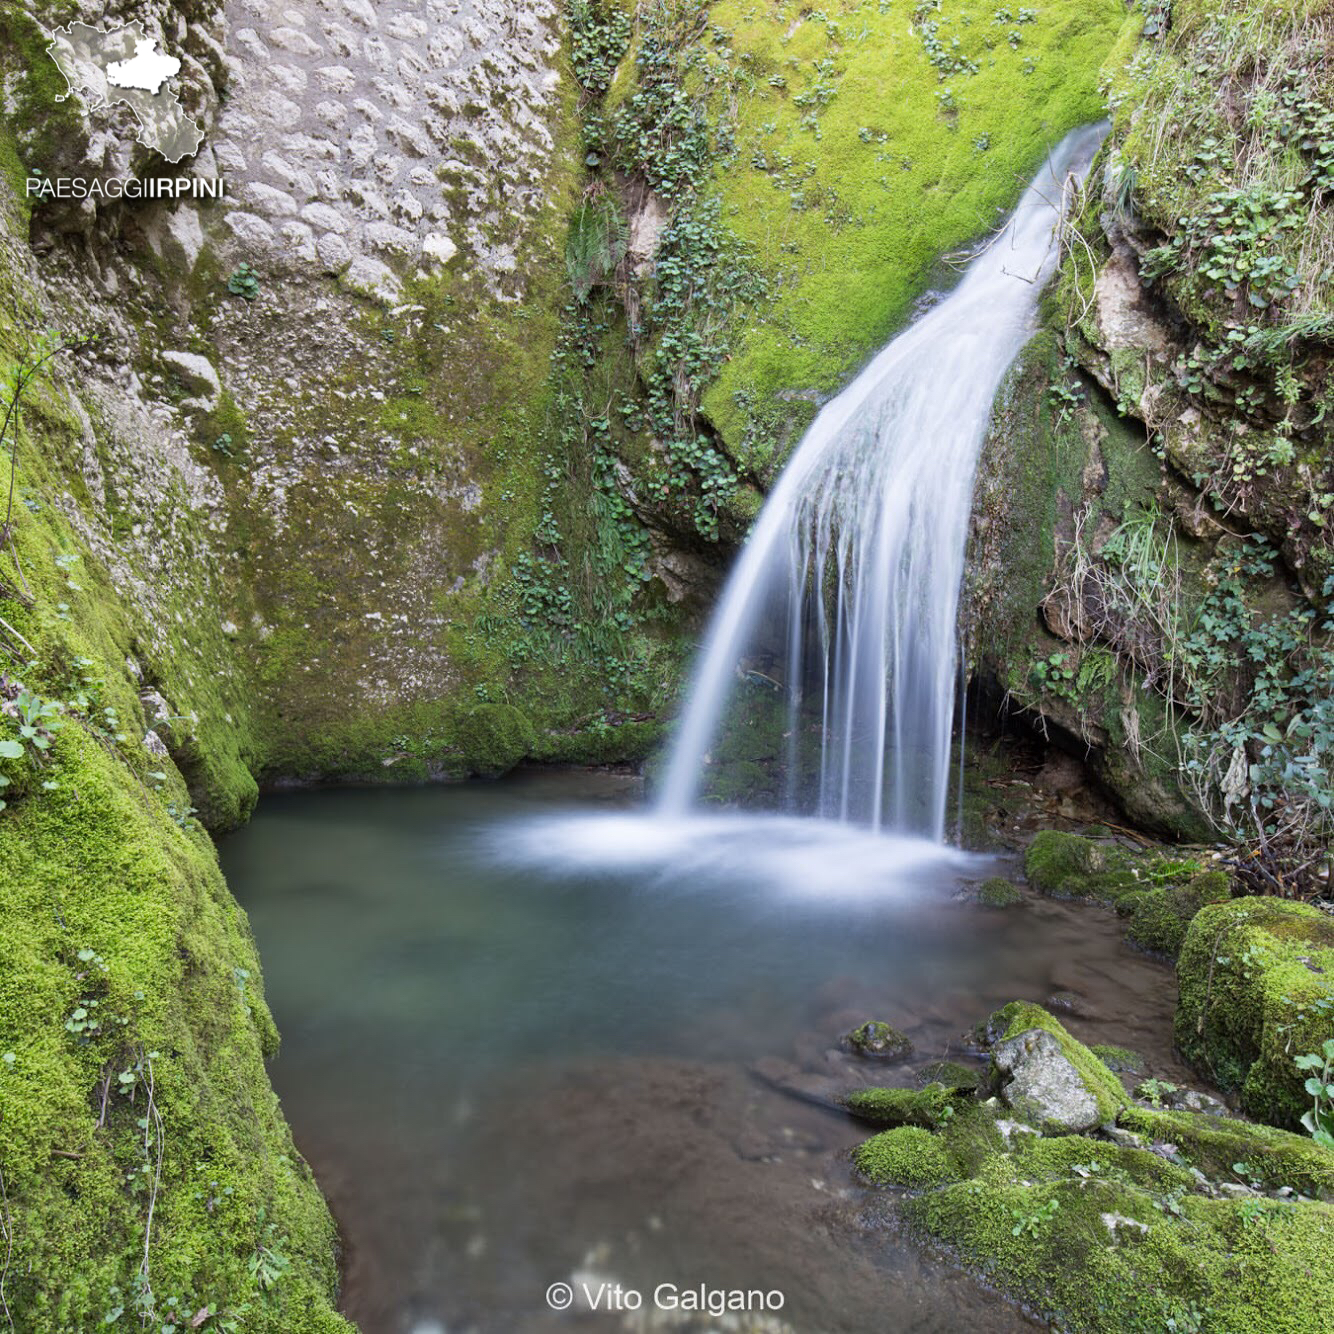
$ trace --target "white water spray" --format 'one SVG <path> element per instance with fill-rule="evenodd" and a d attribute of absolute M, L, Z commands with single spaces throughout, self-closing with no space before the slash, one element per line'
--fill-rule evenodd
<path fill-rule="evenodd" d="M 1073 133 L 1053 152 L 1003 231 L 973 263 L 955 291 L 886 347 L 848 387 L 821 410 L 780 476 L 739 557 L 711 623 L 667 770 L 659 810 L 679 817 L 696 801 L 728 705 L 739 690 L 782 692 L 789 809 L 943 840 L 957 666 L 956 623 L 976 465 L 1001 379 L 1033 330 L 1038 297 L 1057 259 L 1057 228 L 1071 180 L 1085 173 L 1105 131 L 1098 126 Z"/>

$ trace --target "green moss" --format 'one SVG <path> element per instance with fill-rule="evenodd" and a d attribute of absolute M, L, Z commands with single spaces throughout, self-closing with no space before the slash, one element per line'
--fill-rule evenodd
<path fill-rule="evenodd" d="M 1070 1035 L 1063 1025 L 1040 1006 L 1025 1002 L 1012 1002 L 992 1015 L 988 1023 L 988 1032 L 995 1035 L 995 1041 L 1004 1041 L 1034 1029 L 1041 1029 L 1056 1037 L 1066 1058 L 1071 1062 L 1088 1092 L 1096 1099 L 1101 1120 L 1111 1122 L 1126 1101 L 1125 1091 L 1119 1079 L 1086 1046 Z"/>
<path fill-rule="evenodd" d="M 849 1095 L 846 1102 L 849 1111 L 864 1120 L 887 1125 L 910 1125 L 932 1128 L 942 1124 L 952 1115 L 955 1091 L 943 1084 L 933 1082 L 920 1089 L 890 1088 L 872 1088 L 860 1090 Z"/>
<path fill-rule="evenodd" d="M 635 762 L 647 759 L 665 738 L 665 724 L 657 720 L 612 723 L 599 720 L 596 725 L 566 732 L 543 732 L 535 735 L 531 753 L 533 759 L 583 765 L 609 765 Z"/>
<path fill-rule="evenodd" d="M 1269 1126 L 1188 1112 L 1159 1110 L 1130 1105 L 1118 1116 L 1118 1124 L 1150 1139 L 1175 1145 L 1182 1159 L 1215 1180 L 1257 1182 L 1271 1190 L 1285 1185 L 1317 1197 L 1334 1198 L 1334 1154 L 1305 1137 Z M 1243 1163 L 1246 1169 L 1239 1171 L 1237 1165 Z"/>
<path fill-rule="evenodd" d="M 981 1085 L 983 1072 L 979 1067 L 947 1060 L 928 1063 L 917 1072 L 919 1085 L 937 1083 L 952 1091 L 974 1091 Z"/>
<path fill-rule="evenodd" d="M 952 1185 L 904 1202 L 906 1215 L 932 1236 L 949 1244 L 1000 1288 L 1038 1308 L 1059 1327 L 1091 1334 L 1155 1334 L 1195 1315 L 1202 1328 L 1226 1334 L 1245 1334 L 1258 1326 L 1291 1334 L 1316 1334 L 1325 1328 L 1334 1292 L 1334 1209 L 1322 1204 L 1260 1200 L 1250 1203 L 1207 1199 L 1185 1193 L 1185 1183 L 1171 1187 L 1142 1155 L 1089 1141 L 1075 1142 L 1073 1150 L 1099 1166 L 1095 1172 L 1035 1181 L 1028 1176 L 1035 1154 L 1016 1156 L 1011 1174 L 997 1170 L 987 1179 Z"/>
<path fill-rule="evenodd" d="M 1107 884 L 1105 877 L 1128 870 L 1126 856 L 1119 847 L 1055 830 L 1044 830 L 1037 834 L 1025 854 L 1025 873 L 1030 883 L 1044 893 L 1066 897 L 1081 897 L 1091 894 L 1092 887 Z M 1133 877 L 1126 876 L 1124 884 L 1134 884 Z"/>
<path fill-rule="evenodd" d="M 1094 1044 L 1089 1047 L 1090 1052 L 1106 1065 L 1112 1071 L 1118 1073 L 1141 1073 L 1146 1062 L 1140 1054 L 1127 1048 L 1111 1045 Z"/>
<path fill-rule="evenodd" d="M 854 1162 L 859 1171 L 875 1183 L 912 1187 L 935 1186 L 958 1178 L 959 1172 L 943 1143 L 927 1130 L 911 1126 L 904 1126 L 877 1134 L 854 1150 Z"/>
<path fill-rule="evenodd" d="M 913 1050 L 913 1044 L 907 1036 L 884 1021 L 867 1021 L 846 1035 L 843 1042 L 854 1051 L 862 1055 L 889 1061 L 899 1061 L 907 1058 Z"/>
<path fill-rule="evenodd" d="M 0 1151 L 15 1245 L 5 1290 L 11 1310 L 23 1312 L 27 1329 L 73 1334 L 93 1328 L 133 1285 L 147 1226 L 147 1191 L 126 1190 L 126 1179 L 144 1180 L 142 1116 L 148 1074 L 163 1128 L 161 1171 L 149 1241 L 149 1273 L 156 1295 L 235 1312 L 248 1305 L 245 1328 L 282 1334 L 347 1329 L 334 1312 L 334 1227 L 308 1170 L 296 1152 L 268 1084 L 263 1058 L 278 1046 L 245 916 L 227 892 L 206 835 L 180 829 L 121 760 L 72 723 L 56 732 L 48 771 L 60 786 L 25 797 L 0 814 L 0 1043 L 15 1056 L 0 1072 Z M 292 1262 L 292 1270 L 266 1298 L 248 1269 L 261 1244 L 271 1244 Z M 67 1031 L 66 1020 L 81 1006 L 101 1022 L 100 1031 L 81 1037 Z M 119 1073 L 139 1068 L 132 1100 Z"/>
<path fill-rule="evenodd" d="M 521 711 L 511 705 L 487 703 L 474 706 L 456 712 L 451 719 L 449 757 L 451 762 L 470 774 L 485 776 L 498 776 L 513 768 L 531 752 L 534 740 L 532 725 Z"/>
<path fill-rule="evenodd" d="M 1197 912 L 1204 904 L 1229 900 L 1232 895 L 1231 878 L 1223 871 L 1213 871 L 1196 876 L 1185 886 L 1149 889 L 1124 895 L 1117 904 L 1118 912 L 1130 918 L 1127 930 L 1127 937 L 1142 948 L 1175 957 Z"/>
<path fill-rule="evenodd" d="M 1022 901 L 1023 895 L 1011 882 L 999 877 L 993 877 L 983 882 L 977 891 L 975 897 L 977 902 L 985 906 L 999 908 L 1012 906 Z"/>
<path fill-rule="evenodd" d="M 789 448 L 800 422 L 810 406 L 778 395 L 789 390 L 830 393 L 903 323 L 913 300 L 933 277 L 939 256 L 990 230 L 1049 147 L 1068 130 L 1099 118 L 1098 71 L 1125 18 L 1117 0 L 1043 4 L 1016 49 L 993 19 L 994 4 L 954 0 L 909 25 L 896 7 L 867 2 L 829 11 L 793 13 L 776 1 L 723 0 L 709 15 L 745 77 L 736 80 L 735 150 L 722 155 L 716 179 L 725 222 L 749 245 L 781 301 L 748 324 L 739 346 L 704 399 L 705 410 L 744 467 L 768 477 Z M 932 64 L 924 40 L 925 24 L 975 65 L 976 73 L 949 74 Z"/>
<path fill-rule="evenodd" d="M 1250 1115 L 1292 1127 L 1310 1103 L 1292 1057 L 1316 1050 L 1334 1029 L 1334 920 L 1314 907 L 1273 899 L 1245 898 L 1203 907 L 1190 926 L 1178 962 L 1179 999 L 1175 1024 L 1176 1043 L 1188 1060 L 1224 1090 L 1240 1090 L 1242 1106 Z"/>

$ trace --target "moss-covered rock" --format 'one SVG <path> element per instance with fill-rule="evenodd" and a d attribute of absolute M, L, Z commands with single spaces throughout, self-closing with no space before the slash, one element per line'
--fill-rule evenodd
<path fill-rule="evenodd" d="M 102 1326 L 106 1312 L 131 1303 L 145 1249 L 153 1293 L 193 1312 L 210 1304 L 270 1334 L 330 1334 L 350 1328 L 333 1312 L 336 1283 L 334 1224 L 280 1114 L 263 1063 L 277 1048 L 277 1033 L 263 999 L 260 969 L 245 915 L 228 893 L 207 836 L 192 821 L 178 820 L 125 763 L 72 723 L 55 734 L 46 771 L 57 786 L 22 797 L 0 816 L 0 1046 L 0 1146 L 13 1248 L 5 1294 L 24 1331 L 82 1331 Z M 263 1293 L 251 1266 L 264 1246 L 291 1266 L 269 1294 Z"/>
<path fill-rule="evenodd" d="M 868 1021 L 849 1032 L 843 1039 L 843 1044 L 859 1055 L 892 1063 L 904 1060 L 913 1052 L 913 1045 L 908 1036 L 884 1021 Z"/>
<path fill-rule="evenodd" d="M 994 1160 L 988 1177 L 943 1188 L 904 1202 L 905 1213 L 933 1237 L 947 1242 L 1002 1289 L 1039 1308 L 1061 1328 L 1098 1334 L 1148 1334 L 1168 1328 L 1198 1328 L 1240 1334 L 1262 1327 L 1292 1334 L 1316 1334 L 1325 1328 L 1334 1292 L 1334 1209 L 1325 1204 L 1264 1199 L 1231 1202 L 1190 1194 L 1186 1178 L 1149 1154 L 1088 1140 L 1069 1140 L 1081 1163 L 1046 1160 L 1046 1143 L 1007 1162 Z"/>
<path fill-rule="evenodd" d="M 854 1152 L 854 1164 L 864 1176 L 875 1183 L 911 1187 L 935 1186 L 959 1178 L 960 1172 L 942 1140 L 928 1131 L 914 1126 L 902 1126 L 881 1133 L 864 1142 Z"/>
<path fill-rule="evenodd" d="M 846 1103 L 849 1110 L 861 1119 L 890 1126 L 907 1125 L 931 1128 L 944 1123 L 953 1113 L 954 1090 L 941 1083 L 932 1082 L 919 1089 L 895 1088 L 871 1088 L 856 1091 L 848 1096 Z"/>
<path fill-rule="evenodd" d="M 1113 898 L 1138 886 L 1129 855 L 1120 846 L 1055 830 L 1044 830 L 1037 834 L 1025 854 L 1025 873 L 1031 885 L 1047 895 L 1070 898 Z"/>
<path fill-rule="evenodd" d="M 1023 901 L 1023 894 L 1009 881 L 1000 877 L 992 877 L 983 882 L 976 891 L 975 900 L 983 906 L 999 908 L 1009 907 Z"/>
<path fill-rule="evenodd" d="M 1221 1089 L 1239 1091 L 1244 1111 L 1278 1125 L 1295 1126 L 1310 1101 L 1304 1091 L 1304 1078 L 1292 1058 L 1316 1050 L 1334 1031 L 1334 919 L 1314 907 L 1279 900 L 1248 897 L 1204 907 L 1192 921 L 1178 960 L 1179 998 L 1175 1026 L 1176 1042 L 1187 1059 Z"/>
<path fill-rule="evenodd" d="M 1175 957 L 1197 912 L 1208 903 L 1227 901 L 1232 897 L 1232 880 L 1224 871 L 1209 871 L 1197 876 L 1184 886 L 1154 888 L 1123 895 L 1117 903 L 1118 912 L 1130 918 L 1126 934 L 1131 941 L 1145 949 Z"/>
<path fill-rule="evenodd" d="M 1286 1187 L 1321 1198 L 1334 1199 L 1334 1154 L 1314 1143 L 1311 1139 L 1270 1126 L 1197 1113 L 1128 1106 L 1119 1115 L 1117 1124 L 1152 1141 L 1174 1145 L 1182 1161 L 1201 1170 L 1211 1178 L 1227 1181 L 1256 1182 L 1268 1189 Z"/>
<path fill-rule="evenodd" d="M 999 1101 L 956 1096 L 946 1102 L 939 1087 L 933 1117 L 885 1131 L 860 1145 L 853 1156 L 860 1173 L 873 1183 L 906 1189 L 891 1207 L 933 1241 L 943 1242 L 991 1283 L 1073 1334 L 1117 1334 L 1191 1328 L 1243 1333 L 1258 1328 L 1320 1334 L 1334 1297 L 1334 1210 L 1325 1200 L 1334 1184 L 1334 1153 L 1284 1131 L 1233 1120 L 1126 1105 L 1118 1091 L 1116 1116 L 1090 1134 L 1044 1135 L 999 1119 Z M 1021 1031 L 1055 1037 L 1059 1026 L 1036 1007 L 1016 1004 L 997 1012 L 985 1026 L 995 1036 Z M 898 1120 L 922 1107 L 907 1090 L 867 1090 L 866 1104 Z M 1089 1071 L 1093 1056 L 1075 1043 L 1069 1054 Z M 1102 1067 L 1098 1080 L 1111 1103 L 1111 1073 Z"/>
<path fill-rule="evenodd" d="M 1121 1082 L 1087 1047 L 1071 1036 L 1061 1023 L 1038 1005 L 1014 1001 L 992 1015 L 986 1028 L 993 1039 L 993 1079 L 1001 1088 L 1001 1094 L 1020 1115 L 1032 1119 L 1036 1126 L 1066 1132 L 1112 1121 L 1127 1099 Z"/>
<path fill-rule="evenodd" d="M 483 703 L 456 711 L 449 719 L 447 763 L 465 774 L 481 776 L 497 776 L 512 769 L 532 751 L 535 735 L 531 721 L 517 708 L 509 704 Z"/>

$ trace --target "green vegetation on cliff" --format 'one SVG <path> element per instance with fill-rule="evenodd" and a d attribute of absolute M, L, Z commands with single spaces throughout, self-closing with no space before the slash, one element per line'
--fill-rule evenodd
<path fill-rule="evenodd" d="M 14 1329 L 55 1334 L 143 1326 L 333 1334 L 348 1327 L 335 1313 L 335 1235 L 331 1218 L 278 1110 L 263 1063 L 278 1047 L 246 918 L 226 889 L 198 814 L 223 828 L 247 816 L 257 793 L 248 763 L 254 745 L 243 685 L 215 616 L 219 595 L 198 523 L 180 478 L 153 478 L 159 541 L 177 544 L 182 562 L 157 562 L 149 579 L 112 480 L 82 463 L 124 447 L 120 426 L 77 392 L 82 375 L 66 361 L 100 354 L 97 347 L 58 355 L 40 371 L 13 413 L 14 371 L 58 344 L 33 341 L 27 322 L 41 305 L 10 235 L 0 233 L 0 364 L 6 368 L 0 413 L 9 423 L 0 447 L 0 1011 L 0 1176 L 6 1256 L 2 1290 Z M 11 200 L 0 187 L 0 206 L 16 224 Z"/>

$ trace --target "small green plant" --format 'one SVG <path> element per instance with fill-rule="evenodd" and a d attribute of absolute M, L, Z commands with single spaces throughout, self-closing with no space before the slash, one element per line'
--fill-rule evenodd
<path fill-rule="evenodd" d="M 1166 1320 L 1166 1330 L 1173 1334 L 1201 1334 L 1205 1327 L 1204 1323 L 1209 1311 L 1207 1307 L 1203 1312 L 1192 1301 L 1186 1308 L 1177 1308 L 1175 1313 Z"/>
<path fill-rule="evenodd" d="M 1334 1151 L 1334 1038 L 1325 1040 L 1320 1053 L 1309 1053 L 1296 1057 L 1294 1062 L 1299 1070 L 1309 1072 L 1304 1088 L 1313 1098 L 1313 1107 L 1302 1115 L 1301 1121 L 1317 1144 Z"/>
<path fill-rule="evenodd" d="M 1158 1109 L 1162 1107 L 1164 1098 L 1179 1091 L 1179 1086 L 1173 1083 L 1155 1078 L 1151 1078 L 1140 1083 L 1135 1090 L 1136 1096 L 1148 1101 L 1153 1108 Z"/>
<path fill-rule="evenodd" d="M 257 1244 L 255 1253 L 248 1262 L 249 1271 L 263 1293 L 268 1294 L 284 1279 L 291 1270 L 292 1262 L 283 1249 L 289 1240 L 286 1235 L 279 1236 L 276 1224 L 266 1221 L 266 1211 L 261 1207 L 258 1217 L 261 1229 L 261 1239 Z"/>
<path fill-rule="evenodd" d="M 1053 1197 L 1031 1214 L 1026 1214 L 1021 1210 L 1011 1209 L 1011 1215 L 1016 1221 L 1011 1230 L 1011 1235 L 1017 1237 L 1026 1235 L 1034 1239 L 1038 1236 L 1043 1225 L 1051 1221 L 1059 1209 L 1059 1201 Z"/>
<path fill-rule="evenodd" d="M 628 230 L 610 194 L 601 194 L 583 202 L 571 223 L 566 245 L 566 263 L 569 280 L 577 301 L 585 303 L 594 287 L 612 275 L 627 252 L 629 235 Z"/>
<path fill-rule="evenodd" d="M 1044 659 L 1038 660 L 1031 669 L 1030 676 L 1034 684 L 1060 694 L 1070 693 L 1076 678 L 1076 672 L 1070 661 L 1069 654 L 1057 652 Z"/>
<path fill-rule="evenodd" d="M 248 302 L 254 300 L 260 292 L 260 279 L 250 263 L 242 263 L 230 276 L 227 282 L 227 291 L 233 295 L 241 297 Z"/>

